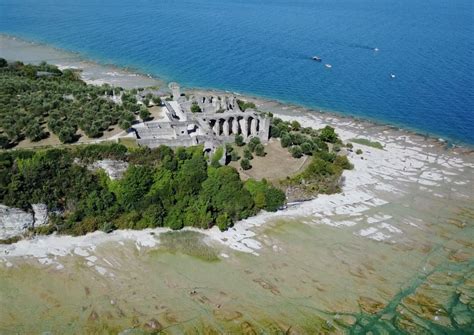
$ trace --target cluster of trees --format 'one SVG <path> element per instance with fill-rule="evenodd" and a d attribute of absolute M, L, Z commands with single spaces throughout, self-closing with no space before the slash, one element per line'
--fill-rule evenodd
<path fill-rule="evenodd" d="M 55 231 L 78 235 L 97 230 L 110 231 L 116 229 L 139 229 L 162 226 L 179 229 L 185 226 L 208 228 L 216 225 L 224 231 L 236 221 L 254 215 L 261 209 L 275 211 L 285 203 L 285 194 L 265 181 L 260 182 L 254 181 L 242 182 L 237 171 L 231 166 L 209 166 L 201 147 L 181 148 L 174 151 L 164 146 L 154 149 L 143 148 L 129 149 L 119 144 L 100 144 L 35 151 L 23 150 L 0 152 L 0 203 L 29 210 L 34 203 L 45 203 L 53 213 L 48 226 L 39 228 L 40 232 L 47 233 Z M 87 166 L 92 162 L 104 158 L 124 160 L 130 164 L 122 179 L 112 180 L 101 170 L 93 172 Z"/>
<path fill-rule="evenodd" d="M 146 108 L 141 109 L 133 92 L 125 91 L 121 88 L 114 88 L 107 85 L 100 86 L 88 85 L 80 79 L 78 73 L 71 70 L 62 71 L 50 64 L 42 63 L 38 65 L 24 64 L 20 62 L 7 63 L 4 59 L 0 59 L 0 146 L 4 148 L 14 145 L 26 137 L 32 141 L 38 141 L 48 136 L 50 132 L 55 133 L 64 144 L 77 141 L 79 128 L 87 136 L 93 138 L 102 136 L 103 132 L 113 125 L 117 124 L 123 129 L 128 129 L 139 114 L 142 119 L 147 119 L 150 115 Z M 122 103 L 117 103 L 111 98 L 115 96 L 121 96 Z"/>
<path fill-rule="evenodd" d="M 288 148 L 293 157 L 298 158 L 304 155 L 313 155 L 314 152 L 329 150 L 327 143 L 340 144 L 341 142 L 336 133 L 333 127 L 327 126 L 321 130 L 317 130 L 309 127 L 304 128 L 296 121 L 290 122 L 282 120 L 278 118 L 273 118 L 270 130 L 270 136 L 276 138 L 280 138 L 281 147 Z"/>
<path fill-rule="evenodd" d="M 247 145 L 246 144 L 242 135 L 235 135 L 235 144 L 240 147 L 245 147 L 243 151 L 243 156 L 244 156 L 240 162 L 240 164 L 243 170 L 248 170 L 252 168 L 250 161 L 254 158 L 253 154 L 254 154 L 260 157 L 264 157 L 266 155 L 265 148 L 261 142 L 260 138 L 256 137 L 251 138 Z M 240 159 L 240 157 L 236 157 L 232 156 L 232 161 L 236 161 Z"/>
<path fill-rule="evenodd" d="M 287 148 L 293 157 L 298 158 L 307 155 L 313 156 L 311 161 L 304 171 L 297 175 L 292 177 L 288 177 L 282 184 L 288 186 L 296 187 L 311 195 L 319 193 L 334 193 L 340 191 L 340 178 L 344 169 L 350 170 L 354 167 L 349 161 L 347 156 L 337 154 L 342 144 L 334 128 L 327 126 L 319 130 L 308 127 L 302 127 L 299 122 L 295 121 L 290 122 L 282 120 L 278 118 L 273 118 L 270 130 L 270 136 L 280 138 L 281 147 Z"/>

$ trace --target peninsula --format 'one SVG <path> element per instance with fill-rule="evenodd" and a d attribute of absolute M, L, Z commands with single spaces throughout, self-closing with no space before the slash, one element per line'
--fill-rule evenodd
<path fill-rule="evenodd" d="M 13 242 L 30 233 L 50 234 L 54 233 L 80 235 L 99 230 L 110 232 L 116 229 L 138 229 L 168 227 L 175 230 L 185 227 L 210 228 L 217 225 L 222 232 L 238 221 L 257 214 L 259 210 L 276 211 L 284 206 L 288 197 L 292 200 L 311 199 L 319 193 L 334 193 L 340 190 L 342 169 L 352 169 L 335 130 L 328 126 L 321 130 L 302 127 L 296 120 L 290 123 L 258 110 L 254 104 L 229 95 L 211 96 L 181 93 L 177 83 L 170 84 L 171 94 L 163 96 L 157 88 L 126 90 L 105 85 L 94 86 L 84 83 L 76 72 L 67 69 L 62 71 L 46 63 L 34 65 L 0 59 L 0 85 L 2 93 L 0 109 L 1 141 L 6 151 L 1 153 L 2 192 L 0 202 L 12 208 L 4 208 L 1 242 Z M 246 171 L 251 170 L 254 155 L 262 158 L 256 172 L 259 178 L 250 178 Z M 285 163 L 270 168 L 265 161 L 276 158 Z M 29 223 L 17 219 L 19 213 L 26 217 L 28 212 L 33 216 Z M 288 151 L 286 157 L 278 156 L 284 147 Z M 15 147 L 36 146 L 35 151 Z M 93 138 L 100 138 L 99 143 L 93 144 Z M 66 145 L 77 143 L 84 137 L 81 145 Z M 54 136 L 49 146 L 42 147 Z M 124 131 L 116 133 L 117 125 Z M 268 177 L 264 171 L 273 171 Z"/>
<path fill-rule="evenodd" d="M 37 62 L 33 65 L 17 63 L 13 59 L 3 63 L 0 73 L 0 107 L 2 150 L 0 154 L 0 231 L 3 235 L 0 250 L 0 332 L 13 333 L 96 333 L 100 334 L 267 333 L 309 334 L 322 333 L 469 333 L 472 328 L 472 286 L 474 217 L 473 196 L 474 156 L 470 148 L 450 147 L 445 143 L 396 128 L 235 93 L 168 87 L 145 76 L 85 61 L 54 65 Z"/>

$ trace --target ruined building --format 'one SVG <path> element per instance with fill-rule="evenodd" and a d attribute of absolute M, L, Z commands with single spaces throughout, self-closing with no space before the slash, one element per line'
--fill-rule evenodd
<path fill-rule="evenodd" d="M 138 144 L 153 148 L 162 145 L 173 147 L 183 146 L 204 145 L 205 150 L 213 150 L 225 143 L 234 142 L 236 134 L 241 134 L 245 140 L 258 136 L 262 142 L 267 142 L 269 138 L 270 118 L 264 114 L 252 109 L 240 110 L 236 97 L 231 95 L 216 96 L 206 95 L 196 95 L 189 98 L 182 96 L 178 85 L 173 82 L 170 86 L 173 96 L 173 101 L 166 101 L 164 110 L 165 114 L 163 118 L 159 120 L 141 123 L 133 127 L 137 137 Z M 199 106 L 198 112 L 191 112 L 198 109 L 192 105 Z"/>

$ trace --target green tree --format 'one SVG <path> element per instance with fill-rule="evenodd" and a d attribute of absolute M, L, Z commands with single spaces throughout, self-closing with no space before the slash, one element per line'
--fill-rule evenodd
<path fill-rule="evenodd" d="M 207 177 L 207 163 L 201 151 L 195 151 L 192 156 L 192 158 L 187 160 L 180 166 L 178 171 L 174 180 L 177 199 L 182 198 L 188 195 L 197 195 L 201 188 L 201 184 Z"/>
<path fill-rule="evenodd" d="M 240 147 L 244 145 L 245 145 L 244 139 L 242 135 L 236 135 L 235 137 L 235 141 L 236 145 Z"/>
<path fill-rule="evenodd" d="M 156 105 L 161 106 L 162 104 L 162 100 L 161 98 L 157 96 L 153 96 L 152 101 L 153 99 L 153 101 Z"/>
<path fill-rule="evenodd" d="M 275 138 L 279 138 L 281 133 L 280 129 L 277 127 L 272 125 L 270 128 L 270 137 Z"/>
<path fill-rule="evenodd" d="M 260 143 L 258 144 L 257 144 L 255 148 L 255 152 L 257 156 L 264 157 L 266 155 L 264 146 L 262 146 L 264 145 Z"/>
<path fill-rule="evenodd" d="M 250 151 L 253 152 L 254 152 L 256 146 L 261 143 L 260 138 L 256 137 L 253 137 L 249 142 L 247 146 Z"/>
<path fill-rule="evenodd" d="M 313 150 L 313 147 L 312 143 L 309 142 L 305 142 L 301 144 L 301 146 L 302 152 L 306 155 L 311 155 Z"/>
<path fill-rule="evenodd" d="M 247 148 L 245 148 L 244 151 L 244 158 L 248 160 L 252 160 L 253 158 L 252 152 Z"/>
<path fill-rule="evenodd" d="M 248 170 L 252 168 L 252 167 L 249 160 L 245 158 L 241 160 L 240 164 L 242 169 L 244 170 Z"/>
<path fill-rule="evenodd" d="M 166 211 L 160 201 L 156 201 L 156 202 L 147 207 L 142 214 L 140 225 L 145 228 L 149 228 L 162 227 L 164 223 L 164 219 L 166 215 Z"/>
<path fill-rule="evenodd" d="M 303 152 L 300 146 L 296 145 L 298 146 L 293 146 L 290 150 L 291 153 L 294 158 L 299 158 L 303 156 Z"/>
<path fill-rule="evenodd" d="M 0 135 L 0 148 L 4 149 L 8 148 L 8 147 L 10 143 L 8 137 L 3 135 Z"/>
<path fill-rule="evenodd" d="M 292 144 L 291 137 L 290 138 L 289 134 L 285 134 L 283 135 L 282 135 L 280 140 L 281 144 L 282 147 L 285 148 L 291 145 Z"/>
<path fill-rule="evenodd" d="M 240 157 L 236 151 L 232 151 L 230 155 L 231 159 L 231 161 L 237 161 L 241 158 Z"/>
<path fill-rule="evenodd" d="M 255 213 L 253 200 L 251 194 L 244 188 L 237 171 L 233 167 L 225 166 L 217 169 L 209 169 L 209 176 L 202 184 L 202 190 L 200 194 L 200 201 L 209 205 L 209 207 L 215 218 L 219 215 L 226 213 L 228 217 L 233 222 L 240 219 L 245 218 Z"/>
<path fill-rule="evenodd" d="M 295 120 L 291 122 L 291 127 L 293 131 L 299 131 L 301 130 L 301 126 L 299 122 Z"/>
<path fill-rule="evenodd" d="M 198 104 L 195 102 L 193 102 L 191 106 L 191 112 L 194 113 L 201 113 L 202 111 Z"/>
<path fill-rule="evenodd" d="M 245 188 L 250 192 L 253 197 L 256 207 L 260 209 L 264 209 L 268 211 L 275 211 L 282 207 L 286 201 L 286 197 L 283 191 L 274 187 L 264 179 L 261 181 L 257 181 L 253 179 L 248 179 L 245 184 Z"/>
<path fill-rule="evenodd" d="M 95 125 L 93 124 L 85 129 L 85 133 L 88 137 L 93 138 L 101 137 L 102 133 L 99 128 Z"/>
<path fill-rule="evenodd" d="M 216 224 L 220 230 L 220 231 L 224 231 L 228 229 L 228 228 L 232 226 L 232 221 L 229 217 L 227 213 L 224 212 L 224 213 L 218 215 L 216 220 Z"/>
<path fill-rule="evenodd" d="M 348 156 L 339 156 L 339 155 L 335 158 L 334 163 L 337 167 L 338 166 L 343 169 L 349 170 L 353 169 L 354 166 L 350 163 L 347 157 Z"/>
<path fill-rule="evenodd" d="M 337 134 L 335 133 L 335 129 L 329 126 L 327 126 L 321 130 L 320 137 L 322 141 L 326 142 L 335 143 L 337 140 Z"/>
<path fill-rule="evenodd" d="M 130 129 L 131 126 L 131 122 L 127 120 L 121 120 L 119 124 L 119 127 L 124 130 L 126 130 Z"/>
<path fill-rule="evenodd" d="M 59 140 L 63 143 L 71 143 L 75 141 L 76 139 L 76 131 L 74 128 L 67 126 L 65 126 L 59 130 L 58 136 Z"/>
<path fill-rule="evenodd" d="M 143 199 L 153 184 L 153 169 L 147 166 L 137 166 L 133 165 L 128 168 L 123 177 L 119 182 L 118 192 L 117 196 L 124 209 L 129 210 L 139 208 Z"/>
<path fill-rule="evenodd" d="M 284 192 L 274 187 L 268 187 L 266 190 L 265 194 L 265 198 L 266 202 L 265 209 L 268 211 L 274 212 L 276 211 L 283 206 L 286 200 L 286 197 Z"/>
<path fill-rule="evenodd" d="M 25 134 L 27 138 L 34 142 L 39 141 L 45 137 L 45 134 L 39 123 L 34 120 L 33 120 L 27 128 Z"/>
<path fill-rule="evenodd" d="M 140 110 L 139 114 L 140 118 L 144 121 L 148 120 L 150 118 L 151 114 L 148 109 L 149 108 L 143 107 L 141 107 Z"/>

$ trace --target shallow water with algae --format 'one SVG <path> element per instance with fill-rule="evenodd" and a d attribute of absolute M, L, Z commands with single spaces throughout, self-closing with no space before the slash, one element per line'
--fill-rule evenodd
<path fill-rule="evenodd" d="M 194 333 L 299 334 L 332 333 L 366 334 L 403 333 L 468 334 L 473 330 L 474 272 L 472 226 L 463 228 L 451 225 L 442 228 L 428 238 L 416 235 L 417 241 L 395 244 L 383 243 L 355 237 L 351 231 L 335 229 L 325 225 L 309 225 L 293 220 L 276 220 L 259 232 L 261 247 L 258 256 L 224 249 L 199 233 L 179 232 L 163 238 L 163 243 L 156 248 L 138 250 L 135 243 L 104 243 L 86 254 L 53 258 L 61 263 L 60 270 L 55 263 L 40 265 L 37 260 L 18 260 L 13 268 L 0 267 L 0 298 L 3 307 L 0 320 L 0 332 L 5 333 L 18 332 L 23 333 L 44 332 L 71 334 L 84 332 L 101 334 L 116 333 L 131 334 L 159 330 L 171 334 Z M 474 216 L 474 207 L 452 215 L 453 220 L 462 220 L 463 215 Z"/>

